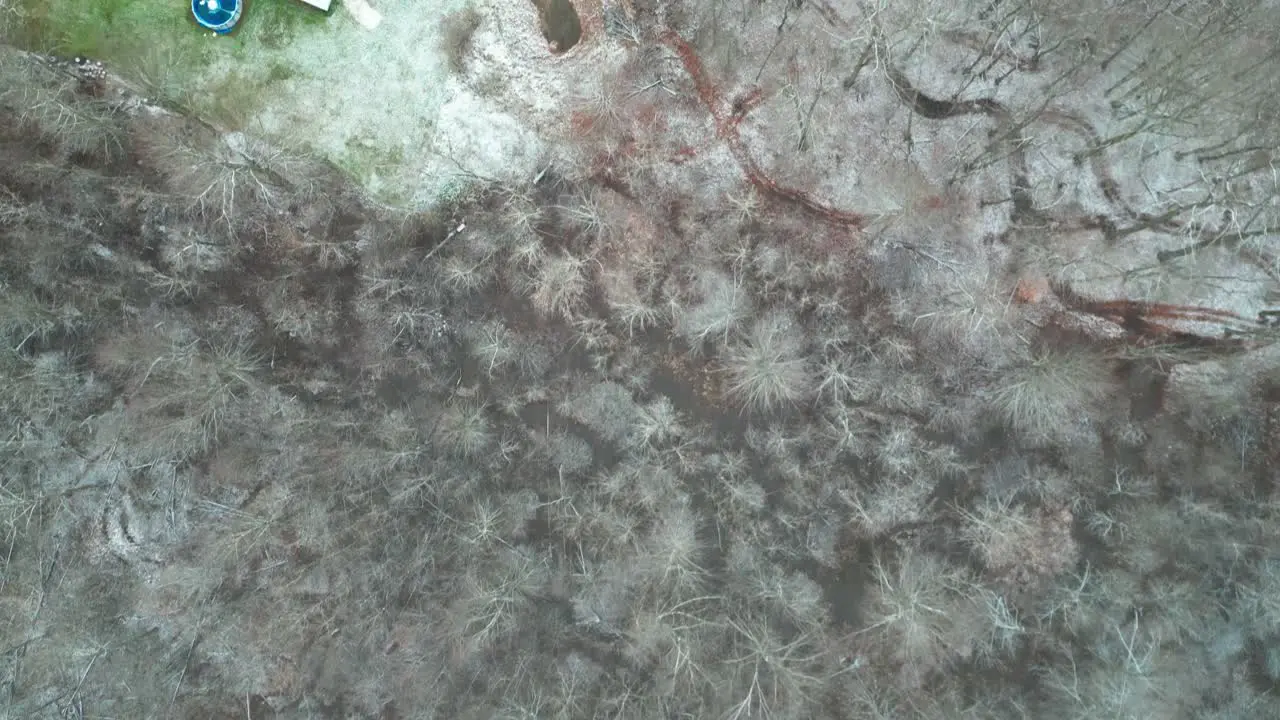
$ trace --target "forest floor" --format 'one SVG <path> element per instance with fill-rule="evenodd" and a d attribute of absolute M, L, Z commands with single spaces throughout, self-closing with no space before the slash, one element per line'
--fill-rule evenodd
<path fill-rule="evenodd" d="M 1049 3 L 653 0 L 436 3 L 370 0 L 382 22 L 367 30 L 339 2 L 327 16 L 299 3 L 250 0 L 242 26 L 227 38 L 200 33 L 176 4 L 149 0 L 0 0 L 1 30 L 0 68 L 0 720 L 60 718 L 535 718 L 912 719 L 1280 717 L 1280 346 L 1274 321 L 1280 288 L 1277 126 L 1280 74 L 1222 68 L 1274 68 L 1262 1 L 1247 12 L 1205 0 L 1188 17 L 1105 1 L 1055 14 Z"/>

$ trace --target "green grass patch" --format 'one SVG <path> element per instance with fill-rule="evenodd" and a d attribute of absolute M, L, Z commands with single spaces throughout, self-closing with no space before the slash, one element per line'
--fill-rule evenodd
<path fill-rule="evenodd" d="M 240 42 L 237 50 L 251 49 L 254 44 L 270 50 L 279 50 L 285 48 L 299 35 L 321 29 L 329 22 L 329 16 L 296 0 L 248 0 L 240 23 L 229 38 Z"/>
<path fill-rule="evenodd" d="M 66 56 L 83 55 L 108 62 L 130 57 L 143 47 L 165 46 L 183 49 L 189 58 L 195 60 L 208 51 L 240 52 L 256 47 L 283 49 L 301 33 L 322 29 L 331 17 L 295 0 L 247 0 L 240 23 L 232 33 L 211 44 L 208 32 L 199 27 L 191 16 L 188 0 L 16 0 L 20 14 L 10 30 L 11 40 L 26 49 Z"/>
<path fill-rule="evenodd" d="M 295 77 L 298 71 L 283 60 L 272 59 L 304 33 L 323 32 L 331 17 L 295 0 L 248 0 L 238 27 L 228 36 L 214 37 L 195 23 L 186 0 L 18 0 L 20 14 L 8 28 L 9 41 L 25 49 L 64 57 L 85 56 L 105 62 L 118 74 L 139 84 L 158 99 L 186 107 L 229 129 L 241 129 L 271 96 L 272 86 Z"/>
<path fill-rule="evenodd" d="M 21 15 L 12 31 L 13 41 L 26 49 L 64 56 L 83 55 L 110 62 L 122 57 L 130 57 L 146 46 L 185 47 L 193 60 L 198 59 L 207 49 L 186 5 L 180 2 L 156 0 L 96 0 L 92 3 L 74 0 L 19 0 Z"/>

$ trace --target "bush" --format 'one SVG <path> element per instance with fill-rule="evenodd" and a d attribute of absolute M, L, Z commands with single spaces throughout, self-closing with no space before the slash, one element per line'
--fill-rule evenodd
<path fill-rule="evenodd" d="M 224 339 L 212 344 L 192 339 L 186 332 L 149 330 L 116 338 L 102 345 L 96 356 L 105 371 L 121 373 L 127 384 L 129 401 L 127 406 L 124 432 L 145 455 L 153 459 L 189 457 L 212 449 L 236 423 L 266 409 L 264 386 L 257 377 L 264 365 L 264 359 L 246 340 Z"/>
<path fill-rule="evenodd" d="M 1039 533 L 1034 520 L 1021 509 L 1012 505 L 1012 495 L 981 503 L 975 512 L 961 511 L 965 522 L 961 535 L 978 554 L 989 569 L 1006 568 L 1020 562 L 1032 541 Z"/>
<path fill-rule="evenodd" d="M 699 296 L 698 302 L 686 310 L 678 311 L 676 332 L 686 340 L 694 350 L 700 350 L 708 340 L 726 341 L 739 324 L 751 311 L 750 297 L 738 278 L 731 279 L 719 270 L 705 270 L 698 275 L 696 285 Z"/>
<path fill-rule="evenodd" d="M 458 595 L 445 614 L 444 638 L 462 660 L 487 650 L 504 637 L 517 630 L 519 613 L 529 604 L 530 598 L 544 586 L 549 572 L 544 560 L 517 549 L 502 550 L 494 562 L 471 566 L 461 577 Z"/>
<path fill-rule="evenodd" d="M 800 572 L 787 572 L 776 563 L 769 561 L 757 547 L 740 541 L 734 543 L 727 559 L 727 569 L 732 585 L 736 587 L 749 605 L 767 611 L 772 617 L 784 618 L 797 627 L 820 632 L 829 620 L 827 604 L 821 587 L 811 578 Z"/>
<path fill-rule="evenodd" d="M 194 228 L 168 228 L 160 242 L 160 256 L 178 278 L 193 278 L 202 273 L 217 271 L 229 267 L 233 261 L 234 249 L 231 244 L 214 237 L 210 237 Z"/>
<path fill-rule="evenodd" d="M 632 268 L 608 271 L 602 279 L 604 292 L 610 308 L 619 322 L 626 326 L 629 337 L 633 337 L 637 331 L 642 333 L 648 329 L 657 326 L 661 318 L 660 310 L 650 303 L 647 297 L 648 292 L 643 293 L 638 289 Z"/>
<path fill-rule="evenodd" d="M 124 152 L 124 130 L 117 115 L 109 109 L 98 104 L 68 97 L 69 91 L 39 94 L 27 108 L 26 118 L 35 124 L 46 137 L 55 142 L 68 154 L 85 154 L 107 159 L 116 158 Z"/>
<path fill-rule="evenodd" d="M 566 252 L 562 252 L 556 255 L 544 258 L 539 265 L 534 278 L 531 299 L 535 308 L 541 313 L 548 316 L 557 315 L 568 316 L 582 299 L 587 289 L 587 279 L 585 273 L 585 261 Z"/>
<path fill-rule="evenodd" d="M 474 458 L 480 457 L 491 445 L 493 438 L 492 431 L 485 406 L 481 403 L 464 400 L 458 400 L 446 406 L 439 419 L 435 432 L 435 438 L 447 450 L 463 457 Z"/>
<path fill-rule="evenodd" d="M 491 377 L 513 360 L 516 349 L 515 344 L 516 340 L 506 326 L 499 320 L 492 320 L 468 328 L 465 333 L 472 355 L 486 374 Z"/>
<path fill-rule="evenodd" d="M 71 354 L 61 351 L 46 351 L 30 358 L 16 353 L 5 353 L 4 364 L 0 366 L 0 375 L 13 391 L 13 399 L 25 421 L 33 420 L 47 428 L 62 419 L 80 419 L 86 416 L 94 403 L 102 401 L 110 396 L 110 385 L 90 374 L 86 376 L 76 366 L 76 360 Z"/>
<path fill-rule="evenodd" d="M 30 341 L 42 342 L 62 333 L 72 334 L 81 330 L 87 325 L 85 316 L 70 303 L 64 302 L 56 305 L 39 297 L 31 291 L 7 287 L 0 283 L 0 340 L 5 343 L 4 350 L 20 351 Z"/>
<path fill-rule="evenodd" d="M 1072 658 L 1066 666 L 1055 667 L 1044 673 L 1043 682 L 1049 693 L 1048 706 L 1068 718 L 1124 718 L 1177 717 L 1186 701 L 1199 694 L 1200 688 L 1184 686 L 1189 681 L 1195 682 L 1195 676 L 1173 670 L 1164 653 L 1148 638 L 1139 633 L 1130 634 L 1134 626 L 1113 625 L 1092 650 L 1092 658 Z M 1186 652 L 1181 649 L 1177 652 L 1185 658 Z"/>
<path fill-rule="evenodd" d="M 655 691 L 665 698 L 696 697 L 705 692 L 708 684 L 708 670 L 722 662 L 724 658 L 718 654 L 726 634 L 720 624 L 705 620 L 716 611 L 716 598 L 698 598 L 656 604 L 656 607 L 643 607 L 632 615 L 627 630 L 624 656 L 631 665 L 652 673 Z M 654 717 L 663 713 L 655 712 L 641 717 Z"/>
<path fill-rule="evenodd" d="M 630 505 L 653 511 L 666 507 L 679 492 L 680 479 L 670 466 L 670 458 L 657 451 L 638 449 L 628 454 L 624 459 L 601 476 L 599 486 L 601 490 L 610 496 L 621 499 Z"/>
<path fill-rule="evenodd" d="M 746 406 L 761 411 L 771 411 L 787 405 L 793 405 L 807 397 L 812 387 L 812 379 L 803 354 L 804 340 L 797 325 L 789 315 L 779 312 L 771 312 L 756 322 L 746 340 L 731 350 L 726 357 L 725 364 L 729 377 L 729 392 Z"/>
<path fill-rule="evenodd" d="M 824 361 L 819 371 L 820 380 L 816 389 L 816 395 L 836 406 L 865 402 L 875 391 L 875 379 L 870 373 L 871 367 L 855 365 L 844 352 Z"/>
<path fill-rule="evenodd" d="M 189 201 L 191 211 L 204 219 L 218 222 L 229 228 L 243 226 L 245 219 L 283 208 L 288 191 L 295 186 L 285 178 L 299 174 L 303 162 L 285 150 L 251 139 L 240 133 L 229 133 L 219 138 L 204 136 L 182 136 L 180 128 L 156 127 L 146 133 L 147 142 L 141 146 L 143 159 L 166 176 L 170 189 Z"/>
<path fill-rule="evenodd" d="M 977 601 L 981 609 L 985 611 L 986 625 L 986 632 L 981 635 L 975 646 L 975 654 L 980 661 L 990 664 L 999 662 L 1013 655 L 1020 643 L 1027 635 L 1027 629 L 1021 621 L 1017 613 L 1010 605 L 1004 596 L 996 592 L 984 588 L 979 591 Z"/>
<path fill-rule="evenodd" d="M 703 567 L 705 548 L 704 543 L 699 536 L 699 518 L 690 506 L 688 498 L 680 497 L 674 499 L 660 515 L 645 543 L 646 554 L 644 563 L 646 574 L 661 586 L 680 591 L 689 591 L 698 588 L 707 577 Z"/>
<path fill-rule="evenodd" d="M 1260 562 L 1256 569 L 1256 578 L 1241 589 L 1242 606 L 1249 620 L 1258 626 L 1270 630 L 1280 629 L 1280 558 L 1270 557 Z"/>
<path fill-rule="evenodd" d="M 960 651 L 971 646 L 981 627 L 975 604 L 970 598 L 975 592 L 975 585 L 965 572 L 926 552 L 906 547 L 894 561 L 881 555 L 875 558 L 872 568 L 873 587 L 867 620 L 870 624 L 860 634 L 870 635 L 874 645 L 892 664 L 901 664 L 904 685 L 916 686 L 932 671 L 957 658 Z"/>
<path fill-rule="evenodd" d="M 490 281 L 490 274 L 487 266 L 487 258 L 476 258 L 464 253 L 450 255 L 444 260 L 440 271 L 442 281 L 447 288 L 458 295 L 464 297 L 481 290 Z"/>
<path fill-rule="evenodd" d="M 629 390 L 613 381 L 594 384 L 584 392 L 578 393 L 558 404 L 558 411 L 588 426 L 606 440 L 616 444 L 623 444 L 632 436 L 632 430 L 642 410 L 634 402 Z"/>
<path fill-rule="evenodd" d="M 783 636 L 765 618 L 748 616 L 728 620 L 732 631 L 732 644 L 725 662 L 726 669 L 731 673 L 732 681 L 724 687 L 727 716 L 731 718 L 766 717 L 815 717 L 818 709 L 810 706 L 832 671 L 833 660 L 816 647 L 813 637 L 802 634 L 797 637 Z"/>
<path fill-rule="evenodd" d="M 889 428 L 881 436 L 876 451 L 876 458 L 882 470 L 888 475 L 897 477 L 912 476 L 920 476 L 924 459 L 922 450 L 926 443 L 911 424 L 899 423 Z"/>
<path fill-rule="evenodd" d="M 1041 443 L 1069 438 L 1076 434 L 1086 412 L 1103 398 L 1111 385 L 1108 381 L 1110 374 L 1107 364 L 1097 356 L 1081 350 L 1044 350 L 1036 354 L 1030 361 L 1002 376 L 988 394 L 992 407 L 1009 428 L 1030 442 Z"/>
<path fill-rule="evenodd" d="M 125 132 L 120 113 L 103 101 L 78 95 L 78 81 L 56 73 L 28 59 L 5 52 L 0 61 L 0 108 L 11 109 L 66 154 L 85 154 L 111 160 L 123 153 Z"/>
<path fill-rule="evenodd" d="M 899 477 L 888 478 L 869 491 L 859 489 L 845 498 L 853 514 L 853 519 L 860 533 L 869 537 L 880 536 L 896 527 L 921 520 L 936 483 L 924 473 L 914 473 Z"/>
<path fill-rule="evenodd" d="M 594 454 L 590 444 L 577 435 L 561 431 L 552 431 L 549 436 L 539 436 L 538 448 L 540 453 L 557 472 L 565 476 L 573 476 L 589 470 L 594 461 Z"/>
<path fill-rule="evenodd" d="M 662 396 L 648 404 L 639 408 L 629 434 L 628 444 L 632 446 L 650 446 L 659 447 L 681 436 L 685 432 L 679 414 L 667 397 Z"/>
<path fill-rule="evenodd" d="M 446 57 L 450 70 L 458 74 L 465 70 L 467 57 L 471 50 L 474 33 L 479 27 L 482 21 L 480 13 L 471 5 L 447 15 L 443 21 L 440 46 Z"/>
<path fill-rule="evenodd" d="M 708 457 L 708 470 L 713 473 L 718 483 L 715 489 L 714 499 L 727 521 L 731 519 L 742 519 L 746 522 L 754 524 L 750 519 L 766 509 L 767 501 L 767 492 L 753 477 L 751 471 L 751 462 L 745 454 L 739 451 L 732 451 L 725 454 L 716 454 Z"/>

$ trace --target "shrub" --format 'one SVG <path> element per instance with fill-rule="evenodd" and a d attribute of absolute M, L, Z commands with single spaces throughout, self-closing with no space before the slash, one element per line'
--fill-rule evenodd
<path fill-rule="evenodd" d="M 590 444 L 577 435 L 561 431 L 553 431 L 546 437 L 539 435 L 538 450 L 559 474 L 571 476 L 587 471 L 594 463 L 594 455 Z"/>
<path fill-rule="evenodd" d="M 920 714 L 918 710 L 919 698 L 899 690 L 893 682 L 885 680 L 872 673 L 861 672 L 853 675 L 848 682 L 841 683 L 839 688 L 841 704 L 849 709 L 851 718 L 858 720 L 895 720 L 913 717 L 925 718 L 936 717 L 947 717 L 947 715 L 939 715 L 933 716 Z M 861 656 L 855 662 L 862 662 Z"/>
<path fill-rule="evenodd" d="M 1146 573 L 1155 572 L 1163 568 L 1179 568 L 1192 573 L 1202 573 L 1236 563 L 1233 547 L 1269 541 L 1254 522 L 1242 522 L 1226 502 L 1210 498 L 1198 498 L 1184 494 L 1165 506 L 1152 503 L 1124 505 L 1117 509 L 1118 520 L 1124 527 L 1123 543 L 1119 547 L 1130 568 Z"/>
<path fill-rule="evenodd" d="M 987 259 L 982 259 L 969 266 L 958 265 L 959 273 L 943 273 L 935 276 L 923 292 L 918 284 L 907 297 L 902 320 L 909 324 L 919 341 L 921 359 L 930 362 L 945 382 L 959 384 L 971 381 L 974 373 L 1006 367 L 1017 344 L 1021 342 L 1010 306 L 1008 294 L 1001 290 Z"/>
<path fill-rule="evenodd" d="M 844 493 L 845 500 L 849 505 L 860 532 L 870 537 L 876 537 L 902 525 L 918 521 L 922 518 L 935 484 L 931 478 L 922 473 L 914 473 L 899 477 L 888 478 L 871 490 L 857 490 L 851 493 Z"/>
<path fill-rule="evenodd" d="M 751 311 L 749 295 L 742 287 L 740 278 L 731 279 L 719 270 L 706 270 L 697 276 L 696 287 L 699 297 L 698 302 L 689 308 L 678 312 L 676 332 L 684 338 L 694 350 L 700 349 L 708 340 L 715 339 L 726 341 L 730 334 Z"/>
<path fill-rule="evenodd" d="M 500 505 L 488 498 L 482 498 L 471 501 L 469 510 L 463 517 L 457 536 L 462 542 L 482 548 L 506 545 L 522 528 L 528 517 L 525 507 L 521 507 L 519 496 L 513 495 Z"/>
<path fill-rule="evenodd" d="M 585 261 L 566 252 L 562 252 L 556 255 L 545 257 L 538 266 L 533 282 L 531 299 L 536 309 L 544 315 L 569 315 L 584 296 L 587 288 L 587 279 L 585 273 Z"/>
<path fill-rule="evenodd" d="M 499 226 L 507 230 L 505 237 L 508 247 L 515 254 L 515 249 L 531 241 L 540 246 L 536 233 L 544 218 L 544 210 L 532 193 L 529 186 L 517 186 L 503 188 L 504 202 L 497 216 Z"/>
<path fill-rule="evenodd" d="M 448 450 L 461 456 L 469 458 L 479 458 L 489 447 L 493 439 L 492 431 L 485 407 L 482 403 L 465 400 L 460 400 L 447 405 L 440 416 L 434 435 L 438 442 Z"/>
<path fill-rule="evenodd" d="M 5 53 L 5 57 L 0 58 L 0 107 L 11 108 L 42 135 L 68 154 L 82 153 L 110 159 L 123 152 L 125 133 L 120 114 L 105 102 L 76 95 L 78 81 L 58 74 L 28 59 Z"/>
<path fill-rule="evenodd" d="M 634 269 L 629 266 L 623 269 L 616 269 L 605 273 L 602 278 L 603 291 L 610 308 L 619 322 L 625 325 L 629 336 L 633 336 L 637 331 L 642 332 L 657 325 L 661 317 L 659 309 L 650 303 L 647 297 L 638 289 Z"/>
<path fill-rule="evenodd" d="M 699 518 L 692 508 L 687 497 L 677 497 L 661 513 L 646 540 L 644 565 L 647 575 L 661 586 L 681 591 L 693 590 L 700 586 L 707 577 L 703 566 L 705 549 L 703 540 L 699 537 Z"/>
<path fill-rule="evenodd" d="M 15 353 L 5 353 L 3 364 L 0 364 L 0 374 L 13 390 L 14 404 L 22 409 L 21 413 L 25 418 L 46 426 L 62 418 L 84 418 L 92 404 L 110 396 L 109 385 L 90 374 L 86 376 L 77 369 L 75 358 L 65 351 L 46 351 L 29 358 Z"/>
<path fill-rule="evenodd" d="M 995 663 L 1012 655 L 1027 632 L 1017 613 L 1008 603 L 1004 596 L 996 592 L 983 588 L 977 593 L 977 601 L 981 609 L 985 612 L 986 630 L 980 637 L 975 646 L 975 654 L 980 661 L 987 663 Z"/>
<path fill-rule="evenodd" d="M 1035 443 L 1067 438 L 1074 434 L 1084 412 L 1103 397 L 1108 389 L 1108 367 L 1097 356 L 1079 350 L 1046 350 L 1038 353 L 1027 363 L 1003 375 L 989 393 L 989 400 L 994 410 L 1014 432 Z"/>
<path fill-rule="evenodd" d="M 542 379 L 548 371 L 554 358 L 552 353 L 546 344 L 542 343 L 536 335 L 526 333 L 522 334 L 514 332 L 506 336 L 512 339 L 514 346 L 512 353 L 512 361 L 513 369 L 524 379 L 528 381 L 537 381 Z"/>
<path fill-rule="evenodd" d="M 530 601 L 530 597 L 544 586 L 549 572 L 544 560 L 517 549 L 502 550 L 494 562 L 474 564 L 459 578 L 460 591 L 444 615 L 443 635 L 461 659 L 467 659 L 492 647 L 494 643 L 517 629 L 518 614 Z"/>
<path fill-rule="evenodd" d="M 582 84 L 570 101 L 575 115 L 584 119 L 574 124 L 579 128 L 588 127 L 592 133 L 598 136 L 611 136 L 625 132 L 628 93 L 634 92 L 627 85 L 625 79 L 614 73 L 612 77 L 600 77 L 597 81 Z"/>
<path fill-rule="evenodd" d="M 875 439 L 875 428 L 870 422 L 853 408 L 832 405 L 828 407 L 822 418 L 820 426 L 822 436 L 829 442 L 829 454 L 836 455 L 865 456 L 869 451 L 868 445 Z"/>
<path fill-rule="evenodd" d="M 33 292 L 0 285 L 0 339 L 5 343 L 4 350 L 19 351 L 30 341 L 41 342 L 61 333 L 74 333 L 86 326 L 86 317 L 70 303 L 55 304 L 39 297 Z"/>
<path fill-rule="evenodd" d="M 1280 628 L 1280 558 L 1270 557 L 1258 563 L 1256 570 L 1256 578 L 1241 589 L 1242 600 L 1241 605 L 1247 614 L 1248 619 L 1263 628 L 1274 629 Z"/>
<path fill-rule="evenodd" d="M 730 380 L 728 388 L 730 393 L 750 408 L 762 411 L 770 411 L 803 400 L 811 390 L 812 379 L 803 354 L 804 340 L 795 322 L 789 315 L 779 312 L 772 312 L 757 321 L 747 339 L 728 353 L 725 363 Z"/>
<path fill-rule="evenodd" d="M 814 716 L 817 709 L 810 706 L 830 672 L 831 658 L 816 648 L 813 638 L 805 634 L 784 637 L 765 619 L 758 617 L 730 618 L 732 645 L 725 664 L 733 679 L 725 688 L 725 699 L 728 703 L 727 717 L 734 719 L 753 717 L 795 717 Z"/>
<path fill-rule="evenodd" d="M 173 337 L 165 354 L 153 358 L 146 367 L 134 366 L 132 395 L 128 410 L 128 431 L 139 447 L 156 456 L 183 457 L 210 450 L 227 432 L 240 411 L 251 409 L 253 400 L 261 400 L 262 387 L 255 376 L 263 365 L 263 358 L 244 342 L 224 342 L 210 346 L 198 342 L 183 344 L 180 337 Z"/>
<path fill-rule="evenodd" d="M 232 263 L 234 248 L 228 243 L 212 237 L 208 237 L 195 228 L 169 228 L 160 243 L 160 256 L 179 278 L 193 277 L 201 273 L 216 271 L 227 267 Z"/>
<path fill-rule="evenodd" d="M 869 375 L 868 368 L 854 365 L 845 353 L 841 353 L 836 356 L 828 359 L 823 362 L 819 371 L 820 380 L 816 388 L 817 397 L 837 406 L 853 403 L 865 402 L 874 393 L 875 387 L 874 378 Z"/>
<path fill-rule="evenodd" d="M 752 476 L 750 470 L 752 463 L 742 451 L 731 451 L 724 454 L 715 454 L 707 457 L 708 470 L 713 473 L 718 483 L 715 492 L 714 498 L 722 513 L 728 518 L 751 518 L 765 509 L 767 502 L 767 492 Z"/>
<path fill-rule="evenodd" d="M 16 207 L 27 222 L 6 232 L 6 251 L 13 257 L 22 259 L 27 268 L 27 277 L 32 283 L 59 294 L 56 290 L 77 274 L 81 276 L 111 268 L 117 257 L 99 241 L 103 239 L 94 229 L 77 219 L 64 217 L 61 209 L 52 211 L 33 203 Z M 49 188 L 49 196 L 59 191 L 68 192 L 74 180 L 68 179 Z M 6 211 L 0 206 L 0 216 Z"/>
<path fill-rule="evenodd" d="M 679 414 L 667 397 L 663 396 L 639 408 L 628 439 L 628 444 L 634 446 L 661 446 L 681 436 L 685 432 Z"/>
<path fill-rule="evenodd" d="M 558 404 L 558 411 L 581 422 L 600 434 L 608 442 L 620 444 L 626 442 L 631 435 L 641 410 L 633 400 L 630 391 L 623 386 L 613 382 L 596 383 L 584 392 L 577 393 Z"/>
<path fill-rule="evenodd" d="M 1119 718 L 1175 717 L 1180 714 L 1178 710 L 1189 697 L 1199 695 L 1199 688 L 1178 686 L 1194 679 L 1182 673 L 1172 673 L 1161 652 L 1149 639 L 1130 633 L 1133 627 L 1113 625 L 1092 650 L 1092 662 L 1072 657 L 1069 662 L 1052 668 L 1043 673 L 1043 684 L 1049 694 L 1048 705 L 1063 717 L 1082 718 L 1114 717 Z"/>
<path fill-rule="evenodd" d="M 125 133 L 116 113 L 98 104 L 68 97 L 69 91 L 41 93 L 34 97 L 26 112 L 26 118 L 40 129 L 41 133 L 56 143 L 68 154 L 86 154 L 108 159 L 114 158 L 123 153 Z"/>
<path fill-rule="evenodd" d="M 486 267 L 487 259 L 472 257 L 468 254 L 453 254 L 444 260 L 440 272 L 442 281 L 447 288 L 461 296 L 467 296 L 481 289 L 488 283 L 490 276 Z"/>
<path fill-rule="evenodd" d="M 175 128 L 160 128 L 147 134 L 148 144 L 143 146 L 143 158 L 165 175 L 172 190 L 190 201 L 190 210 L 206 220 L 218 221 L 228 227 L 238 227 L 248 218 L 255 217 L 266 210 L 280 209 L 286 197 L 289 184 L 286 180 L 302 162 L 282 149 L 251 139 L 240 133 L 230 133 L 220 138 L 201 136 L 184 137 Z"/>
<path fill-rule="evenodd" d="M 1008 495 L 1003 498 L 982 502 L 975 512 L 960 510 L 965 522 L 961 534 L 970 546 L 975 549 L 988 568 L 1004 568 L 1018 563 L 1033 540 L 1039 533 L 1033 519 L 1020 508 L 1013 505 L 1012 496 Z"/>
<path fill-rule="evenodd" d="M 974 591 L 972 581 L 963 571 L 930 554 L 914 548 L 904 548 L 898 558 L 890 560 L 882 555 L 875 557 L 872 568 L 873 589 L 867 619 L 870 624 L 858 634 L 870 635 L 874 646 L 892 662 L 901 663 L 904 685 L 915 686 L 931 671 L 954 659 L 960 649 L 970 647 L 979 627 L 974 603 L 968 598 Z"/>
<path fill-rule="evenodd" d="M 491 377 L 499 370 L 511 362 L 516 351 L 515 339 L 509 329 L 500 320 L 492 320 L 467 328 L 466 335 L 472 354 L 483 371 Z"/>
<path fill-rule="evenodd" d="M 473 37 L 482 20 L 479 12 L 473 6 L 469 6 L 448 15 L 443 19 L 440 46 L 446 57 L 450 70 L 457 74 L 465 70 L 467 57 L 471 50 Z"/>
<path fill-rule="evenodd" d="M 883 433 L 876 449 L 876 457 L 882 470 L 892 476 L 919 476 L 923 463 L 922 448 L 925 444 L 925 440 L 919 436 L 913 426 L 905 424 L 897 424 Z"/>
<path fill-rule="evenodd" d="M 629 454 L 619 463 L 602 475 L 600 482 L 601 490 L 632 505 L 652 511 L 660 509 L 671 502 L 671 498 L 679 492 L 680 479 L 669 465 L 668 459 L 656 451 L 646 451 L 638 449 Z"/>
<path fill-rule="evenodd" d="M 611 307 L 614 311 L 619 321 L 626 325 L 629 336 L 633 336 L 638 331 L 643 332 L 651 327 L 657 326 L 661 318 L 661 314 L 658 309 L 641 300 L 637 300 L 633 302 L 619 303 L 611 303 Z"/>
<path fill-rule="evenodd" d="M 527 231 L 518 231 L 508 240 L 508 261 L 511 267 L 516 270 L 528 269 L 540 267 L 546 259 L 547 249 L 530 227 Z M 537 219 L 530 219 L 530 223 L 537 222 Z M 517 218 L 514 222 L 520 222 Z"/>
<path fill-rule="evenodd" d="M 717 654 L 726 633 L 720 625 L 707 620 L 717 608 L 718 599 L 713 596 L 660 603 L 653 607 L 643 607 L 632 614 L 627 629 L 624 656 L 631 665 L 652 672 L 656 690 L 663 698 L 697 696 L 706 690 L 709 668 L 720 664 L 723 658 Z"/>
<path fill-rule="evenodd" d="M 728 555 L 727 570 L 732 584 L 738 588 L 745 601 L 771 613 L 773 617 L 785 618 L 797 627 L 820 631 L 828 621 L 828 610 L 822 589 L 814 580 L 799 572 L 787 572 L 763 556 L 757 548 L 744 542 L 735 542 Z"/>
<path fill-rule="evenodd" d="M 639 575 L 647 569 L 643 558 L 637 559 L 633 557 L 646 540 L 646 533 L 650 528 L 645 527 L 643 516 L 619 504 L 609 503 L 595 496 L 579 499 L 575 496 L 555 504 L 551 518 L 564 537 L 576 543 L 586 558 L 601 562 L 623 553 L 629 564 L 629 570 Z"/>

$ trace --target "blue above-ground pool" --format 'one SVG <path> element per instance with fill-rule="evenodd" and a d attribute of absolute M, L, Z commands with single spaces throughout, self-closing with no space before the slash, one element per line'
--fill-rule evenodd
<path fill-rule="evenodd" d="M 231 31 L 239 21 L 241 14 L 243 0 L 192 0 L 192 12 L 198 24 L 221 35 Z"/>

